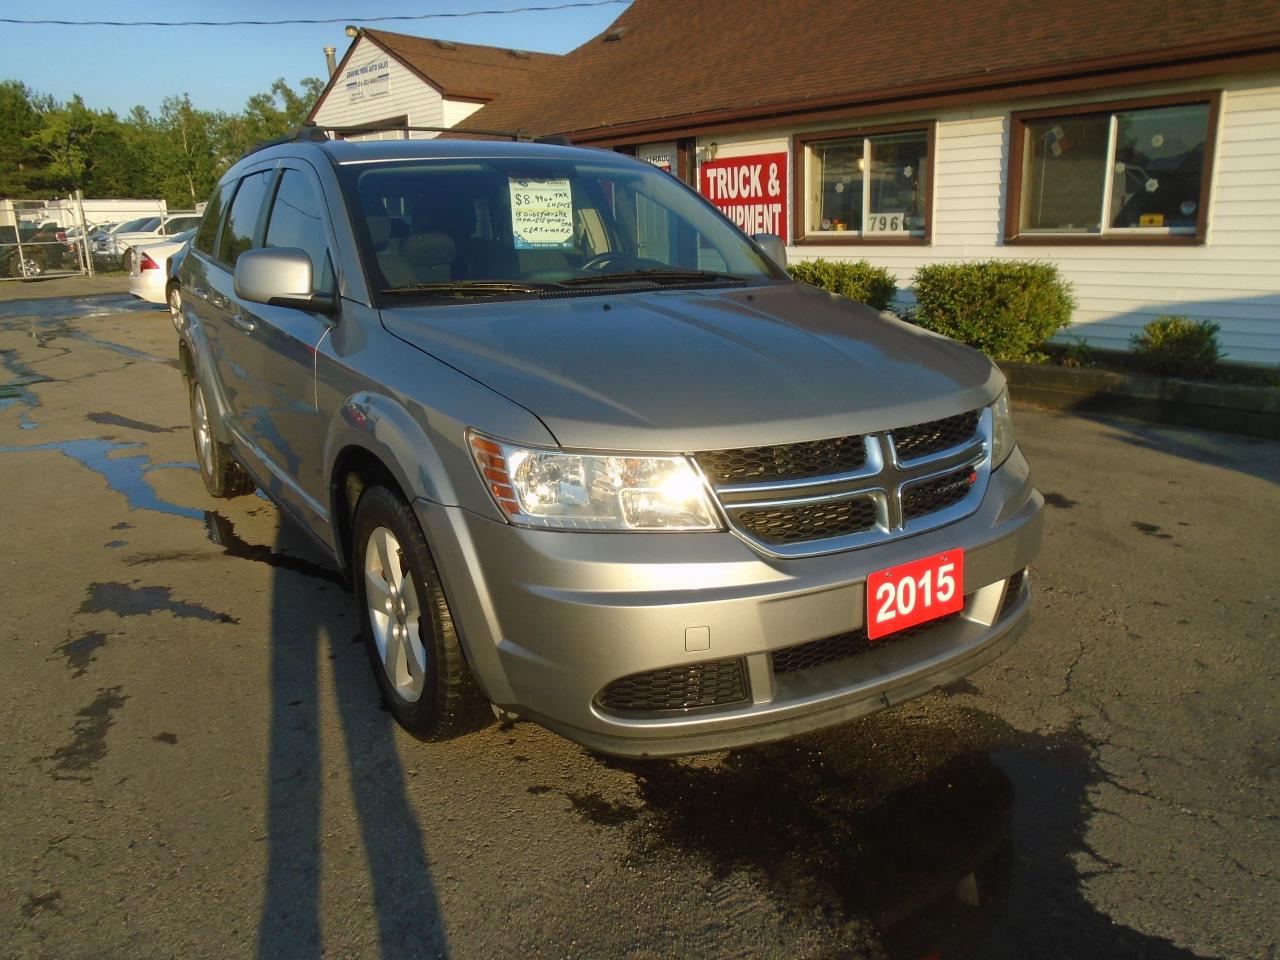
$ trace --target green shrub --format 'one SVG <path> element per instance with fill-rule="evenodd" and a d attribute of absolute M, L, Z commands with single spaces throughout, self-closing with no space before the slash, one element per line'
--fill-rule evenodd
<path fill-rule="evenodd" d="M 910 319 L 919 325 L 978 348 L 995 360 L 1043 359 L 1037 348 L 1069 322 L 1076 303 L 1068 283 L 1061 279 L 1057 267 L 1047 262 L 993 261 L 927 265 L 918 269 L 911 285 L 917 304 Z"/>
<path fill-rule="evenodd" d="M 865 259 L 853 262 L 816 259 L 790 265 L 787 269 L 794 279 L 851 299 L 863 302 L 878 310 L 887 310 L 897 292 L 896 279 L 890 271 L 873 265 Z"/>
<path fill-rule="evenodd" d="M 1210 378 L 1222 356 L 1217 336 L 1220 326 L 1208 320 L 1194 321 L 1182 316 L 1165 315 L 1145 325 L 1141 334 L 1132 336 L 1131 341 L 1136 358 L 1144 368 L 1159 375 L 1198 379 Z"/>

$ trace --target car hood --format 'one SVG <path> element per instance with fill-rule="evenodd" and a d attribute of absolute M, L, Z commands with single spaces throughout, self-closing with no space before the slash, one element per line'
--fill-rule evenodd
<path fill-rule="evenodd" d="M 860 304 L 797 283 L 729 289 L 635 292 L 541 300 L 496 301 L 384 309 L 381 320 L 390 333 L 502 394 L 537 415 L 564 447 L 642 451 L 689 451 L 790 442 L 869 432 L 938 418 L 991 402 L 1004 384 L 1001 374 L 982 354 Z"/>

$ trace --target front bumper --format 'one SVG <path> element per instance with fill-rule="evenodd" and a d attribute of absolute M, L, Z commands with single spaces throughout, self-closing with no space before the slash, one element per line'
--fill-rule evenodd
<path fill-rule="evenodd" d="M 842 722 L 913 697 L 972 672 L 1009 647 L 1027 626 L 1028 598 L 1025 582 L 1005 601 L 1007 578 L 1027 568 L 1040 546 L 1043 500 L 1031 485 L 1027 463 L 1017 450 L 995 473 L 978 511 L 948 526 L 863 549 L 800 559 L 766 558 L 730 532 L 712 534 L 569 533 L 526 529 L 493 521 L 464 510 L 418 499 L 414 506 L 435 555 L 452 613 L 474 674 L 490 699 L 592 749 L 623 756 L 669 756 L 761 743 Z M 961 617 L 833 663 L 775 675 L 771 654 L 775 650 L 857 630 L 863 626 L 865 581 L 871 572 L 958 546 L 965 550 L 965 607 Z M 599 693 L 614 680 L 643 672 L 741 657 L 750 692 L 745 703 L 685 711 L 627 713 L 607 710 L 598 703 Z"/>

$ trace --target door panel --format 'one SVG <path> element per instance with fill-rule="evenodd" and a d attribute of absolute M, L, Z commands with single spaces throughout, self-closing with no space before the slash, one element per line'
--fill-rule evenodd
<path fill-rule="evenodd" d="M 205 304 L 200 313 L 227 409 L 223 412 L 225 424 L 235 433 L 252 436 L 245 423 L 245 411 L 252 406 L 253 382 L 251 350 L 246 349 L 245 321 L 234 293 L 234 265 L 240 254 L 252 247 L 259 232 L 264 203 L 273 173 L 270 169 L 249 174 L 241 180 L 230 208 L 215 255 L 217 263 L 206 263 L 204 290 L 192 292 Z"/>
<path fill-rule="evenodd" d="M 332 326 L 330 317 L 300 309 L 259 304 L 237 299 L 234 304 L 240 320 L 231 319 L 239 335 L 236 352 L 243 360 L 249 376 L 239 415 L 246 431 L 270 473 L 269 493 L 292 507 L 309 526 L 326 520 L 328 511 L 322 461 L 326 427 L 317 410 L 315 400 L 316 348 Z M 299 166 L 286 166 L 281 172 L 264 230 L 262 246 L 302 248 L 313 261 L 313 292 L 332 292 L 335 288 L 326 212 L 322 195 L 312 173 Z"/>

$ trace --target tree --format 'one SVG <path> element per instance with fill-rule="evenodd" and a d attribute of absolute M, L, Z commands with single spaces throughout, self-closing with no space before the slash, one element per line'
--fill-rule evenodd
<path fill-rule="evenodd" d="M 65 106 L 55 106 L 45 111 L 40 126 L 25 141 L 43 161 L 40 178 L 45 186 L 70 190 L 82 187 L 98 159 L 89 148 L 97 127 L 97 117 L 85 105 L 77 94 Z"/>
<path fill-rule="evenodd" d="M 229 117 L 223 128 L 221 137 L 227 159 L 232 162 L 256 143 L 282 135 L 302 125 L 310 108 L 324 88 L 324 82 L 316 78 L 304 78 L 301 82 L 301 91 L 294 91 L 283 78 L 278 78 L 267 92 L 250 96 L 241 114 Z"/>
<path fill-rule="evenodd" d="M 188 93 L 181 96 L 169 96 L 163 101 L 159 117 L 155 125 L 163 144 L 155 171 L 161 175 L 160 187 L 166 199 L 184 206 L 191 206 L 207 197 L 223 168 L 215 144 L 215 132 L 220 122 L 219 115 L 195 109 Z"/>
<path fill-rule="evenodd" d="M 228 114 L 196 108 L 188 94 L 168 96 L 155 116 L 139 105 L 124 116 L 88 108 L 78 94 L 64 105 L 47 96 L 34 93 L 18 81 L 0 81 L 0 195 L 15 196 L 70 192 L 79 187 L 95 197 L 164 197 L 172 206 L 189 207 L 208 196 L 219 176 L 251 146 L 301 125 L 324 85 L 318 78 L 305 78 L 297 91 L 281 78 L 266 92 L 251 96 L 240 114 Z"/>
<path fill-rule="evenodd" d="M 0 196 L 14 197 L 24 195 L 28 190 L 29 182 L 40 163 L 40 157 L 29 140 L 41 126 L 40 107 L 34 95 L 24 84 L 16 81 L 1 81 L 0 86 Z"/>

